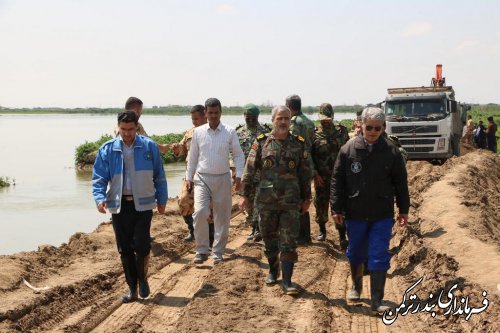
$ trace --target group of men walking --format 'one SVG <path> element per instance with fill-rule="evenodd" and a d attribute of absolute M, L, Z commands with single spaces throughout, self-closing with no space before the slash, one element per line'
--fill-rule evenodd
<path fill-rule="evenodd" d="M 301 98 L 295 94 L 286 98 L 286 105 L 274 107 L 272 111 L 272 127 L 258 123 L 259 108 L 251 104 L 244 107 L 245 125 L 233 128 L 221 122 L 222 106 L 218 99 L 210 98 L 202 105 L 193 106 L 191 114 L 194 127 L 187 131 L 182 141 L 173 145 L 157 145 L 145 136 L 136 134 L 140 128 L 136 111 L 125 111 L 118 116 L 118 137 L 101 146 L 94 166 L 93 191 L 99 211 L 104 212 L 106 208 L 111 212 L 117 243 L 130 292 L 121 299 L 128 302 L 150 295 L 147 280 L 147 259 L 149 255 L 151 209 L 156 202 L 160 214 L 164 210 L 167 194 L 165 177 L 159 154 L 171 148 L 176 156 L 187 155 L 185 182 L 179 201 L 179 206 L 189 231 L 187 241 L 196 240 L 195 263 L 204 263 L 211 252 L 215 264 L 222 262 L 228 238 L 232 201 L 232 186 L 240 195 L 240 209 L 247 212 L 246 222 L 253 227 L 249 239 L 264 241 L 264 252 L 269 262 L 269 273 L 265 281 L 269 285 L 277 283 L 281 271 L 284 291 L 291 296 L 299 293 L 292 281 L 294 266 L 298 259 L 296 245 L 311 243 L 309 207 L 313 198 L 311 184 L 314 183 L 314 202 L 319 230 L 318 241 L 326 241 L 330 210 L 339 234 L 340 248 L 347 251 L 352 273 L 353 288 L 347 298 L 352 301 L 359 300 L 365 267 L 370 271 L 372 310 L 378 314 L 387 309 L 382 306 L 383 291 L 390 258 L 388 250 L 394 219 L 394 198 L 399 209 L 398 221 L 401 226 L 406 225 L 409 206 L 409 198 L 404 160 L 399 149 L 383 135 L 385 120 L 384 112 L 377 108 L 366 108 L 361 115 L 361 133 L 350 140 L 346 128 L 333 122 L 334 108 L 328 103 L 321 104 L 318 129 L 301 111 Z M 109 182 L 110 190 L 105 193 Z"/>

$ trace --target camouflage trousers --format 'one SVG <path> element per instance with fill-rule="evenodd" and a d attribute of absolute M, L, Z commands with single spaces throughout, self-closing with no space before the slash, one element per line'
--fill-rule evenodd
<path fill-rule="evenodd" d="M 273 210 L 259 207 L 259 213 L 260 217 L 259 224 L 265 247 L 265 255 L 269 258 L 275 258 L 280 254 L 280 261 L 289 262 L 295 262 L 299 259 L 296 250 L 296 240 L 298 236 L 300 227 L 299 223 L 300 215 L 299 207 L 285 210 Z"/>
<path fill-rule="evenodd" d="M 330 191 L 330 181 L 331 177 L 322 177 L 324 181 L 324 186 L 320 188 L 315 188 L 314 202 L 314 206 L 316 210 L 316 215 L 315 220 L 317 224 L 322 225 L 326 224 L 329 220 L 329 213 Z M 336 223 L 334 223 L 336 230 L 345 230 L 345 222 L 343 222 L 341 226 Z"/>
<path fill-rule="evenodd" d="M 246 220 L 246 225 L 257 226 L 258 226 L 259 216 L 257 204 L 256 199 L 256 190 L 258 186 L 258 183 L 255 183 L 249 197 L 248 198 L 248 205 L 246 208 L 247 215 Z"/>
<path fill-rule="evenodd" d="M 178 200 L 179 213 L 183 216 L 188 216 L 193 214 L 194 212 L 194 189 L 190 192 L 188 192 L 183 178 L 183 183 L 180 194 Z M 210 215 L 207 221 L 208 221 L 209 224 L 213 224 L 213 214 L 212 205 L 210 205 L 211 211 Z"/>

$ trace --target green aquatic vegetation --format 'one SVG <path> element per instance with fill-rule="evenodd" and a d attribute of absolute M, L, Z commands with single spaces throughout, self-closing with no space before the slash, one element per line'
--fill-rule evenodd
<path fill-rule="evenodd" d="M 15 185 L 15 180 L 11 179 L 12 178 L 0 176 L 0 188 L 3 187 L 7 187 L 13 185 Z"/>

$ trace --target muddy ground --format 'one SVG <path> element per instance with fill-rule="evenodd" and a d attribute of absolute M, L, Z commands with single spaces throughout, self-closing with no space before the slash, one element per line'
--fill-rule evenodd
<path fill-rule="evenodd" d="M 439 291 L 457 285 L 454 294 L 459 302 L 468 297 L 470 307 L 481 308 L 483 299 L 482 292 L 487 291 L 488 309 L 465 320 L 465 315 L 444 315 L 443 310 L 436 310 L 435 318 L 428 312 L 399 316 L 391 326 L 385 325 L 381 318 L 371 316 L 369 309 L 369 277 L 365 276 L 362 301 L 350 304 L 344 299 L 351 286 L 349 268 L 345 253 L 339 250 L 337 235 L 331 224 L 327 242 L 313 241 L 312 245 L 299 248 L 299 261 L 295 268 L 294 280 L 302 290 L 298 297 L 284 296 L 279 285 L 269 287 L 264 284 L 268 266 L 262 251 L 262 244 L 245 241 L 250 228 L 244 224 L 244 216 L 235 212 L 231 222 L 231 233 L 225 261 L 214 267 L 211 259 L 201 266 L 192 265 L 193 245 L 181 241 L 186 232 L 183 220 L 177 213 L 175 201 L 170 201 L 165 216 L 154 215 L 152 233 L 155 238 L 149 278 L 152 294 L 149 299 L 122 306 L 117 299 L 126 289 L 110 223 L 103 223 L 91 234 L 76 234 L 62 247 L 40 246 L 38 251 L 0 257 L 0 332 L 360 332 L 500 332 L 500 220 L 500 158 L 488 151 L 471 151 L 467 154 L 438 165 L 423 161 L 411 161 L 407 164 L 412 202 L 409 226 L 405 229 L 395 227 L 390 251 L 393 255 L 384 297 L 394 309 L 401 304 L 404 292 L 421 277 L 426 276 L 413 292 L 423 304 L 432 304 L 429 294 L 438 295 Z M 35 292 L 23 283 L 23 278 L 36 287 L 49 289 Z M 317 235 L 317 226 L 312 222 L 313 236 Z"/>

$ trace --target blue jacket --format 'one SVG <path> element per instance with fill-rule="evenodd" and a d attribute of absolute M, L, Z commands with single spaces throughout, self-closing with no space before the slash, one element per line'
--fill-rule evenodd
<path fill-rule="evenodd" d="M 158 204 L 165 205 L 168 197 L 167 188 L 167 183 L 163 167 L 163 163 L 156 143 L 150 139 L 141 135 L 136 135 L 134 143 L 134 156 L 135 172 L 132 178 L 132 188 L 134 199 L 135 207 L 137 211 L 144 211 L 153 209 Z M 123 182 L 123 170 L 124 166 L 121 137 L 118 137 L 103 144 L 100 148 L 93 167 L 92 186 L 92 190 L 94 199 L 97 204 L 103 201 L 107 202 L 107 208 L 111 213 L 116 214 L 120 212 Z"/>

